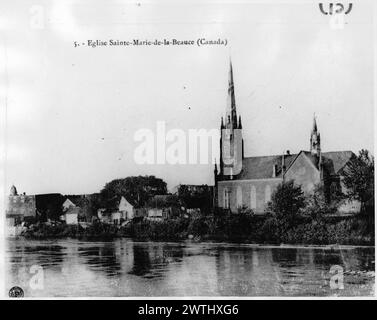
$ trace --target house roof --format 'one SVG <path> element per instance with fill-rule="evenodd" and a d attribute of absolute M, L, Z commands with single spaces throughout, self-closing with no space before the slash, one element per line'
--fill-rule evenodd
<path fill-rule="evenodd" d="M 276 164 L 276 178 L 281 177 L 282 171 L 282 155 L 275 155 L 271 156 L 267 156 L 247 157 L 243 159 L 242 172 L 238 175 L 233 177 L 233 180 L 264 179 L 273 178 L 273 168 Z M 322 159 L 328 171 L 333 174 L 339 174 L 340 170 L 345 166 L 353 154 L 353 151 L 336 151 L 334 152 L 326 152 L 322 153 Z M 313 164 L 314 166 L 318 168 L 318 159 L 308 151 L 302 151 L 296 154 L 285 154 L 284 157 L 285 170 L 288 170 L 291 165 L 295 162 L 299 154 L 303 153 Z M 228 180 L 230 177 L 223 176 L 219 180 Z"/>
<path fill-rule="evenodd" d="M 124 196 L 121 196 L 118 203 L 120 204 L 122 200 L 123 197 L 125 200 L 126 201 L 132 206 L 135 207 L 137 207 L 136 203 L 133 201 Z"/>
<path fill-rule="evenodd" d="M 70 201 L 76 206 L 80 207 L 84 205 L 86 200 L 84 195 L 69 195 L 64 197 L 66 202 L 67 198 Z"/>
<path fill-rule="evenodd" d="M 48 194 L 39 194 L 35 195 L 36 205 L 37 210 L 42 211 L 46 210 L 47 208 L 52 207 L 58 208 L 63 204 L 64 200 L 63 196 L 59 193 L 52 193 Z"/>
<path fill-rule="evenodd" d="M 67 199 L 63 202 L 63 206 L 66 205 L 70 205 L 75 206 L 75 205 L 69 198 L 65 198 Z"/>
<path fill-rule="evenodd" d="M 94 194 L 90 194 L 72 195 L 63 195 L 64 199 L 63 204 L 68 198 L 74 205 L 79 206 L 83 206 L 87 204 L 91 201 L 98 199 L 99 195 L 98 193 L 92 193 Z"/>

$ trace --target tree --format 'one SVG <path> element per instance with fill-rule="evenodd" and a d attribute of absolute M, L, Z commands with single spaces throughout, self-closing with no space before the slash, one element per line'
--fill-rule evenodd
<path fill-rule="evenodd" d="M 162 197 L 154 197 L 149 199 L 146 203 L 147 205 L 151 207 L 164 208 L 168 208 L 175 207 L 179 208 L 180 206 L 179 200 L 177 196 L 169 194 L 170 195 L 165 195 Z"/>
<path fill-rule="evenodd" d="M 132 202 L 136 206 L 144 206 L 150 198 L 156 195 L 163 195 L 167 194 L 167 184 L 161 179 L 154 176 L 132 176 L 122 179 L 116 179 L 106 184 L 100 193 L 101 205 L 108 210 L 113 210 L 118 206 L 120 198 L 124 196 L 127 200 Z"/>
<path fill-rule="evenodd" d="M 210 210 L 212 203 L 212 192 L 211 188 L 207 185 L 194 186 L 186 185 L 180 185 L 178 189 L 178 195 L 179 199 L 183 206 L 189 209 L 194 208 L 200 208 L 201 211 L 206 213 L 210 212 Z"/>
<path fill-rule="evenodd" d="M 360 201 L 362 210 L 363 212 L 366 208 L 366 204 L 372 202 L 374 205 L 374 157 L 370 155 L 368 150 L 362 149 L 357 157 L 353 155 L 350 160 L 347 164 L 344 170 L 343 182 L 346 188 L 347 188 L 346 195 L 351 199 Z"/>
<path fill-rule="evenodd" d="M 305 209 L 305 213 L 312 218 L 317 220 L 322 218 L 324 214 L 328 214 L 335 213 L 337 209 L 338 204 L 340 200 L 336 195 L 332 197 L 333 201 L 329 202 L 326 198 L 325 189 L 321 183 L 315 186 L 314 192 L 311 195 L 307 197 L 307 205 Z"/>
<path fill-rule="evenodd" d="M 305 207 L 305 197 L 303 192 L 300 186 L 295 185 L 293 180 L 288 181 L 280 183 L 272 195 L 271 200 L 267 207 L 267 211 L 271 212 L 275 215 L 278 220 L 285 220 L 291 224 L 299 214 L 301 210 Z"/>

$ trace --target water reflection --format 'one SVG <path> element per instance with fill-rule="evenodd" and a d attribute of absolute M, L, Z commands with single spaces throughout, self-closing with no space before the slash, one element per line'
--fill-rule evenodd
<path fill-rule="evenodd" d="M 168 244 L 164 243 L 132 243 L 133 257 L 133 265 L 132 270 L 128 273 L 133 275 L 142 276 L 147 278 L 151 278 L 162 277 L 161 270 L 162 274 L 169 264 L 173 264 L 182 261 L 183 256 L 184 252 L 182 247 L 175 245 Z"/>
<path fill-rule="evenodd" d="M 110 242 L 104 242 L 101 246 L 97 245 L 90 247 L 79 247 L 78 252 L 79 256 L 84 257 L 83 261 L 87 264 L 90 270 L 103 272 L 107 276 L 113 276 L 121 274 L 121 265 L 117 257 L 115 244 Z"/>
<path fill-rule="evenodd" d="M 7 257 L 8 286 L 18 285 L 23 286 L 26 296 L 285 296 L 372 295 L 374 288 L 374 275 L 365 271 L 374 271 L 374 248 L 303 248 L 259 247 L 248 245 L 197 243 L 169 243 L 135 242 L 125 239 L 120 239 L 113 242 L 88 242 L 75 240 L 37 241 L 10 240 L 8 244 Z M 345 291 L 337 292 L 332 291 L 329 286 L 330 270 L 331 265 L 340 265 L 344 270 Z M 29 285 L 31 275 L 29 271 L 32 265 L 41 265 L 44 271 L 44 288 L 40 290 L 32 290 Z"/>
<path fill-rule="evenodd" d="M 149 273 L 151 269 L 151 261 L 149 251 L 145 246 L 138 244 L 133 244 L 133 265 L 132 269 L 129 273 L 129 274 L 133 274 L 139 276 L 143 276 Z"/>

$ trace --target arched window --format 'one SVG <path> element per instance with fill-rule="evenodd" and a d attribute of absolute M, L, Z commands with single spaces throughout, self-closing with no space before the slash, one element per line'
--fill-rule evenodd
<path fill-rule="evenodd" d="M 271 189 L 270 185 L 267 185 L 265 188 L 265 201 L 267 204 L 270 200 L 271 202 Z"/>
<path fill-rule="evenodd" d="M 257 206 L 256 199 L 256 188 L 255 186 L 251 186 L 250 197 L 250 208 L 254 210 L 255 210 Z"/>
<path fill-rule="evenodd" d="M 241 186 L 238 186 L 237 189 L 237 194 L 236 192 L 237 200 L 237 207 L 242 207 L 242 190 Z"/>
<path fill-rule="evenodd" d="M 223 207 L 225 208 L 229 208 L 229 192 L 227 188 L 224 189 L 223 202 Z"/>

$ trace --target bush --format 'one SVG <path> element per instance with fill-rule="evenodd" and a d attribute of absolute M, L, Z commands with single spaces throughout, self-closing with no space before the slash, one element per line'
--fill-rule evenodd
<path fill-rule="evenodd" d="M 302 211 L 306 204 L 306 200 L 303 192 L 300 186 L 296 186 L 293 180 L 289 181 L 283 182 L 278 185 L 276 189 L 272 195 L 271 200 L 267 207 L 266 212 L 275 215 L 280 224 L 279 229 L 281 229 L 280 232 L 286 232 L 290 228 L 297 224 L 300 215 Z"/>
<path fill-rule="evenodd" d="M 144 220 L 132 222 L 121 229 L 121 234 L 124 236 L 128 236 L 136 239 L 143 240 L 179 240 L 187 237 L 187 231 L 189 227 L 188 225 L 189 223 L 188 219 L 179 217 L 172 219 L 160 221 L 154 221 Z"/>

